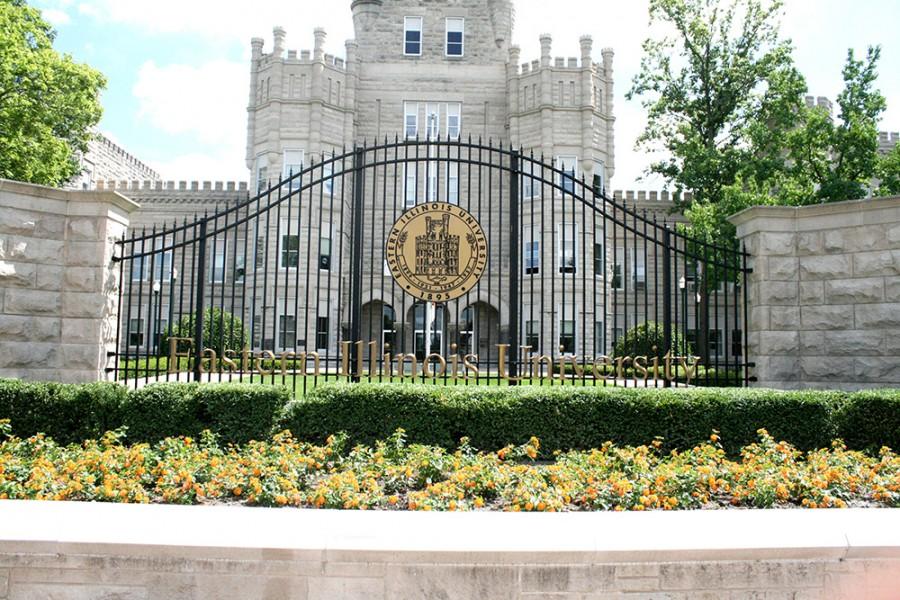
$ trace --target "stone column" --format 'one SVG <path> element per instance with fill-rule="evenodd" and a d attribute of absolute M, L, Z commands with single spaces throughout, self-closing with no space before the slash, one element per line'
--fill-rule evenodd
<path fill-rule="evenodd" d="M 36 380 L 51 380 L 67 382 L 86 382 L 106 379 L 107 353 L 115 350 L 119 286 L 119 265 L 113 261 L 115 241 L 124 235 L 128 226 L 128 215 L 139 206 L 116 192 L 66 191 L 4 180 L 0 180 L 0 376 Z"/>
<path fill-rule="evenodd" d="M 799 207 L 753 207 L 730 218 L 751 257 L 748 263 L 753 271 L 748 280 L 749 360 L 757 365 L 754 370 L 760 387 L 857 389 L 900 385 L 900 197 L 894 197 Z"/>

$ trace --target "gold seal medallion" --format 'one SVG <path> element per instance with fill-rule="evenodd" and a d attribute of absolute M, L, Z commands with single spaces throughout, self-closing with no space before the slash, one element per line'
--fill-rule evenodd
<path fill-rule="evenodd" d="M 441 302 L 457 298 L 467 293 L 477 284 L 484 272 L 487 262 L 487 241 L 483 230 L 478 222 L 468 211 L 448 202 L 434 202 L 415 206 L 403 214 L 393 226 L 387 239 L 386 256 L 391 273 L 400 286 L 411 295 L 426 301 Z"/>

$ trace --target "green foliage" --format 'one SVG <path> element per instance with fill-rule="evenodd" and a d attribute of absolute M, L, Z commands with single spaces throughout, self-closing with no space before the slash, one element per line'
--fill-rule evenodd
<path fill-rule="evenodd" d="M 900 144 L 897 144 L 891 151 L 884 156 L 880 157 L 877 170 L 877 177 L 880 182 L 880 186 L 877 191 L 877 195 L 882 196 L 900 195 Z"/>
<path fill-rule="evenodd" d="M 225 443 L 241 443 L 268 438 L 290 398 L 290 391 L 280 386 L 239 384 L 190 384 L 178 383 L 156 384 L 129 391 L 125 386 L 109 383 L 74 385 L 51 383 L 29 383 L 16 380 L 0 380 L 0 419 L 11 419 L 13 433 L 21 438 L 42 432 L 63 443 L 77 443 L 125 426 L 129 442 L 154 442 L 169 436 L 188 435 L 197 437 L 204 430 L 209 429 Z"/>
<path fill-rule="evenodd" d="M 215 350 L 220 359 L 223 355 L 224 350 L 241 351 L 249 339 L 246 330 L 240 318 L 226 311 L 214 307 L 205 309 L 203 316 L 203 347 Z M 169 351 L 169 337 L 194 338 L 195 320 L 195 314 L 190 314 L 182 317 L 179 322 L 171 327 L 160 346 L 160 352 L 167 355 Z M 183 342 L 179 342 L 178 350 L 182 352 L 190 350 L 190 344 Z"/>
<path fill-rule="evenodd" d="M 544 451 L 595 448 L 606 442 L 637 445 L 661 435 L 666 449 L 684 449 L 707 440 L 711 430 L 719 430 L 728 451 L 733 453 L 756 439 L 758 429 L 765 428 L 777 437 L 804 449 L 825 448 L 839 435 L 847 436 L 853 447 L 866 448 L 898 445 L 897 422 L 900 417 L 897 391 L 881 391 L 855 395 L 839 392 L 784 392 L 756 389 L 653 389 L 570 387 L 512 387 L 446 388 L 420 385 L 342 384 L 317 387 L 304 399 L 289 404 L 282 425 L 300 438 L 322 443 L 329 434 L 341 431 L 347 433 L 351 444 L 370 444 L 387 437 L 399 427 L 406 431 L 410 442 L 453 448 L 460 438 L 469 437 L 473 447 L 493 451 L 534 435 L 541 439 Z M 856 425 L 880 421 L 887 425 L 862 429 Z"/>
<path fill-rule="evenodd" d="M 648 321 L 630 329 L 616 341 L 614 348 L 613 355 L 618 357 L 631 356 L 662 357 L 671 349 L 674 355 L 685 356 L 691 356 L 693 351 L 690 345 L 686 341 L 681 333 L 674 325 L 671 329 L 671 346 L 667 348 L 665 342 L 665 330 L 663 324 L 652 321 Z"/>
<path fill-rule="evenodd" d="M 91 128 L 99 122 L 102 111 L 98 95 L 106 83 L 103 75 L 88 66 L 74 62 L 70 55 L 60 55 L 52 46 L 56 34 L 37 9 L 30 7 L 22 0 L 2 0 L 0 4 L 0 150 L 0 177 L 48 185 L 60 185 L 77 174 L 79 166 L 75 156 L 76 151 L 86 151 Z"/>

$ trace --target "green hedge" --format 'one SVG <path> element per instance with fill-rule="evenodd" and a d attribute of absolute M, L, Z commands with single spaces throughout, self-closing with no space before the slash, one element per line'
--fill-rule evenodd
<path fill-rule="evenodd" d="M 705 440 L 717 429 L 727 450 L 732 453 L 757 440 L 760 427 L 804 450 L 828 446 L 834 438 L 843 438 L 851 448 L 876 451 L 882 446 L 900 449 L 900 390 L 884 390 L 853 393 L 808 391 L 788 392 L 736 388 L 646 389 L 602 388 L 575 386 L 459 387 L 407 384 L 330 384 L 313 389 L 305 399 L 290 402 L 290 389 L 273 385 L 161 383 L 130 391 L 118 384 L 67 385 L 0 380 L 0 419 L 11 419 L 14 433 L 22 438 L 41 431 L 62 443 L 77 443 L 125 425 L 129 442 L 154 441 L 170 436 L 196 435 L 208 428 L 226 444 L 267 438 L 274 430 L 289 429 L 300 439 L 321 443 L 332 433 L 347 432 L 352 443 L 374 444 L 403 427 L 412 442 L 455 448 L 464 435 L 476 449 L 493 450 L 539 436 L 544 450 L 597 448 L 607 441 L 638 446 L 661 436 L 667 449 L 690 447 Z"/>
<path fill-rule="evenodd" d="M 187 435 L 194 436 L 207 429 L 217 434 L 223 443 L 244 443 L 250 440 L 268 438 L 290 399 L 290 391 L 280 386 L 237 384 L 203 384 L 161 383 L 134 390 L 112 383 L 73 385 L 50 383 L 28 383 L 15 380 L 0 380 L 0 419 L 10 419 L 14 434 L 21 438 L 42 432 L 62 443 L 76 443 L 100 436 L 107 431 L 127 426 L 127 439 L 132 442 L 154 442 L 169 436 Z"/>
<path fill-rule="evenodd" d="M 790 392 L 750 389 L 640 389 L 573 387 L 454 388 L 422 385 L 340 384 L 318 387 L 304 399 L 293 402 L 286 409 L 282 426 L 301 438 L 321 443 L 331 432 L 346 431 L 352 443 L 370 444 L 387 437 L 398 428 L 405 429 L 410 441 L 453 448 L 464 435 L 478 449 L 495 450 L 509 444 L 519 444 L 533 435 L 540 437 L 543 450 L 595 448 L 610 440 L 619 444 L 640 445 L 662 436 L 666 448 L 685 448 L 709 439 L 711 432 L 717 429 L 727 450 L 732 453 L 757 440 L 760 427 L 802 449 L 826 447 L 836 438 L 842 437 L 854 448 L 876 450 L 884 445 L 900 449 L 900 392 L 894 390 L 854 393 L 808 391 Z"/>

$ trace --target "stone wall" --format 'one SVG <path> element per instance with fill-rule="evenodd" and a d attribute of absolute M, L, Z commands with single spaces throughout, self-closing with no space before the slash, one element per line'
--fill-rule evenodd
<path fill-rule="evenodd" d="M 138 206 L 115 192 L 68 191 L 0 180 L 0 377 L 71 382 L 99 381 L 106 378 L 107 352 L 115 349 L 116 315 L 118 300 L 118 268 L 112 261 L 115 240 L 123 236 L 128 226 L 128 214 Z"/>
<path fill-rule="evenodd" d="M 421 513 L 397 511 L 340 511 L 258 508 L 115 505 L 103 503 L 0 501 L 0 600 L 158 599 L 277 600 L 656 600 L 895 600 L 900 583 L 900 512 L 892 509 L 696 511 L 633 513 Z"/>
<path fill-rule="evenodd" d="M 731 217 L 750 254 L 749 331 L 750 359 L 756 363 L 757 385 L 765 387 L 855 389 L 900 385 L 900 196 L 802 207 L 754 207 Z"/>
<path fill-rule="evenodd" d="M 87 189 L 94 189 L 100 181 L 109 180 L 143 180 L 158 181 L 161 177 L 155 170 L 101 134 L 96 132 L 94 139 L 90 140 L 87 152 L 79 157 L 81 172 L 63 187 L 74 190 Z"/>

